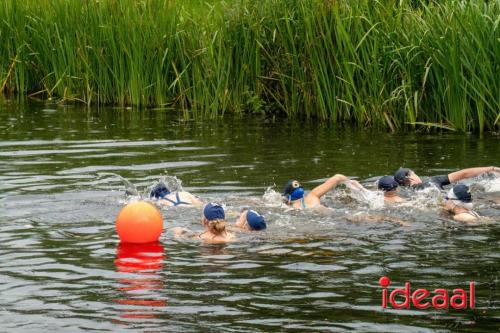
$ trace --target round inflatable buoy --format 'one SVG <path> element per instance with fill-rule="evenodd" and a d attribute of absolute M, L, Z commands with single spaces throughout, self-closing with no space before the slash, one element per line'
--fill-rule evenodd
<path fill-rule="evenodd" d="M 163 228 L 163 220 L 160 211 L 151 204 L 142 201 L 126 205 L 119 213 L 116 220 L 116 230 L 121 241 L 127 243 L 146 243 L 158 241 Z"/>

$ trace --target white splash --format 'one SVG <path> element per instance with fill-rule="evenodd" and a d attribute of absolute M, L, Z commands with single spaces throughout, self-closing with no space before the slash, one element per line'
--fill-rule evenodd
<path fill-rule="evenodd" d="M 264 202 L 265 206 L 272 207 L 286 207 L 286 206 L 283 201 L 283 199 L 281 193 L 275 191 L 274 186 L 269 186 L 266 190 L 263 195 L 262 198 Z"/>
<path fill-rule="evenodd" d="M 484 186 L 485 192 L 500 192 L 500 177 L 495 177 L 497 178 L 486 180 L 484 180 L 480 181 L 480 184 Z"/>
<path fill-rule="evenodd" d="M 351 180 L 344 183 L 350 191 L 349 195 L 354 199 L 362 203 L 366 204 L 372 209 L 381 209 L 384 205 L 384 197 L 383 192 L 379 191 L 371 191 L 365 188 L 360 184 L 356 181 Z"/>

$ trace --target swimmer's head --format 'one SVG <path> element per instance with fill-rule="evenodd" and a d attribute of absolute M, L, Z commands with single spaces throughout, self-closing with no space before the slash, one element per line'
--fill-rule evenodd
<path fill-rule="evenodd" d="M 263 216 L 256 212 L 257 211 L 247 209 L 243 209 L 240 214 L 239 218 L 236 222 L 236 226 L 245 229 L 257 231 L 266 229 L 267 225 Z"/>
<path fill-rule="evenodd" d="M 454 206 L 462 207 L 469 210 L 472 210 L 473 206 L 472 200 L 472 196 L 470 190 L 468 186 L 461 184 L 457 185 L 450 189 L 445 198 L 448 202 L 452 202 Z"/>
<path fill-rule="evenodd" d="M 378 189 L 383 191 L 386 192 L 392 191 L 397 189 L 398 187 L 398 183 L 394 178 L 393 176 L 382 176 L 378 181 Z"/>
<path fill-rule="evenodd" d="M 304 194 L 304 190 L 300 183 L 296 180 L 289 180 L 285 188 L 284 187 L 283 195 L 287 200 L 288 201 L 292 201 L 297 200 L 303 198 Z"/>
<path fill-rule="evenodd" d="M 397 183 L 402 186 L 408 186 L 420 184 L 422 183 L 422 181 L 418 175 L 416 175 L 414 171 L 408 168 L 405 168 L 401 167 L 394 173 L 394 178 Z"/>
<path fill-rule="evenodd" d="M 210 203 L 206 204 L 203 210 L 203 214 L 204 218 L 208 221 L 219 220 L 225 220 L 225 214 L 224 210 L 222 206 L 216 203 Z"/>
<path fill-rule="evenodd" d="M 224 210 L 222 206 L 216 203 L 208 203 L 203 210 L 203 215 L 202 224 L 211 232 L 216 235 L 220 235 L 226 232 L 226 227 L 225 214 Z"/>
<path fill-rule="evenodd" d="M 153 187 L 153 188 L 150 193 L 150 197 L 153 197 L 159 199 L 163 198 L 167 195 L 171 193 L 168 189 L 165 184 L 161 183 L 160 183 Z"/>

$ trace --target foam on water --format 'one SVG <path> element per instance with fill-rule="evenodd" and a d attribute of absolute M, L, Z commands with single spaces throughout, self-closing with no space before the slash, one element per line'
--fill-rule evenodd
<path fill-rule="evenodd" d="M 267 187 L 263 195 L 262 194 L 262 199 L 265 205 L 269 207 L 287 207 L 285 203 L 283 201 L 283 195 L 275 190 L 275 186 L 269 186 L 271 187 Z"/>
<path fill-rule="evenodd" d="M 500 192 L 500 177 L 496 177 L 496 178 L 489 180 L 482 180 L 481 183 L 484 187 L 485 192 Z"/>

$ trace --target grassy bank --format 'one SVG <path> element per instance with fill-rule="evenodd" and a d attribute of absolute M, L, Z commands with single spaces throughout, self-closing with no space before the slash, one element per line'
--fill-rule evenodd
<path fill-rule="evenodd" d="M 349 122 L 361 125 L 381 126 L 396 130 L 413 126 L 434 126 L 462 130 L 495 130 L 500 128 L 500 0 L 454 1 L 357 0 L 271 0 L 263 1 L 241 0 L 211 2 L 176 0 L 165 1 L 129 0 L 78 1 L 68 0 L 4 0 L 0 6 L 0 89 L 3 94 L 95 104 L 135 105 L 143 107 L 172 106 L 202 115 L 215 116 L 228 112 L 261 112 L 314 117 L 335 122 Z"/>

